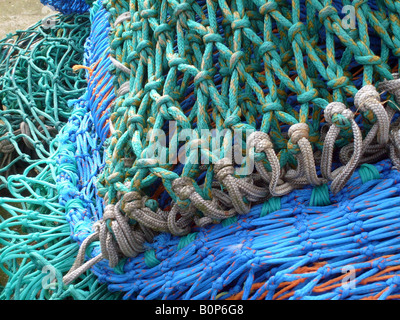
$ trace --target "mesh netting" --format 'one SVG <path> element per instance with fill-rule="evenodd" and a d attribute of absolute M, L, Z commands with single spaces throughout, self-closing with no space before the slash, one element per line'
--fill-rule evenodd
<path fill-rule="evenodd" d="M 88 15 L 77 15 L 71 16 L 55 15 L 48 19 L 49 24 L 44 24 L 42 20 L 28 29 L 9 36 L 1 42 L 0 47 L 0 106 L 0 189 L 4 189 L 9 182 L 5 179 L 11 174 L 18 173 L 29 165 L 44 161 L 54 152 L 53 139 L 71 115 L 72 108 L 67 101 L 80 97 L 85 91 L 86 83 L 83 71 L 74 72 L 73 66 L 83 62 L 84 54 L 83 45 L 90 31 L 90 23 Z M 7 189 L 13 193 L 13 187 L 8 184 Z"/>

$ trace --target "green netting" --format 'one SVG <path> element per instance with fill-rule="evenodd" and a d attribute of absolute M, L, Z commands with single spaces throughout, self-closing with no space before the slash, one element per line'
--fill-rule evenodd
<path fill-rule="evenodd" d="M 119 295 L 108 292 L 106 285 L 102 285 L 92 273 L 88 273 L 73 285 L 67 286 L 62 283 L 62 274 L 67 272 L 72 265 L 80 246 L 70 238 L 70 226 L 65 217 L 66 207 L 59 203 L 60 190 L 57 186 L 57 176 L 60 172 L 56 160 L 59 148 L 64 145 L 56 137 L 62 133 L 68 121 L 76 117 L 81 120 L 82 110 L 76 110 L 76 99 L 81 97 L 87 90 L 87 70 L 75 66 L 83 65 L 93 58 L 85 43 L 91 31 L 90 13 L 82 15 L 55 15 L 37 23 L 26 30 L 18 31 L 0 42 L 0 94 L 2 110 L 0 116 L 2 121 L 0 142 L 2 147 L 1 154 L 2 192 L 0 200 L 0 299 L 15 300 L 50 299 L 87 299 L 91 300 L 116 299 Z M 76 121 L 69 125 L 74 129 Z"/>
<path fill-rule="evenodd" d="M 7 183 L 5 178 L 11 174 L 20 172 L 26 166 L 48 158 L 54 152 L 53 139 L 71 115 L 72 108 L 67 101 L 77 98 L 83 94 L 86 88 L 86 84 L 84 70 L 73 71 L 73 65 L 83 64 L 84 54 L 84 43 L 90 31 L 89 15 L 56 15 L 46 20 L 48 25 L 41 21 L 26 30 L 22 30 L 10 35 L 0 43 L 0 176 L 0 189 L 4 188 Z"/>

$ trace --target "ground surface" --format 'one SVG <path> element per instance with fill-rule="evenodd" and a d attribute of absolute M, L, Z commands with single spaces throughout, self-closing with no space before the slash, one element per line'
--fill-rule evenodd
<path fill-rule="evenodd" d="M 42 5 L 39 0 L 0 0 L 0 39 L 2 39 L 9 33 L 14 32 L 17 30 L 23 30 L 32 25 L 43 18 L 53 13 L 51 9 Z"/>

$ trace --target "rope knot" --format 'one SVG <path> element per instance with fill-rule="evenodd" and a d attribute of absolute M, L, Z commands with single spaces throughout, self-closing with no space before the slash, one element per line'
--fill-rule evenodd
<path fill-rule="evenodd" d="M 163 95 L 156 100 L 156 105 L 160 112 L 160 113 L 165 120 L 172 120 L 174 119 L 172 115 L 169 113 L 168 108 L 170 106 L 176 105 L 175 104 L 174 100 L 171 96 L 167 95 Z"/>
<path fill-rule="evenodd" d="M 109 220 L 115 220 L 115 216 L 114 209 L 115 205 L 111 204 L 109 204 L 105 207 L 103 215 L 103 219 L 104 221 Z"/>
<path fill-rule="evenodd" d="M 259 8 L 259 11 L 261 15 L 265 15 L 269 13 L 277 10 L 278 6 L 279 5 L 275 2 L 273 1 L 269 1 L 263 5 Z"/>
<path fill-rule="evenodd" d="M 175 179 L 172 183 L 172 189 L 175 193 L 181 200 L 185 200 L 189 199 L 191 195 L 195 192 L 195 188 L 194 188 L 192 179 L 188 177 L 182 177 Z"/>
<path fill-rule="evenodd" d="M 226 176 L 235 174 L 234 173 L 234 168 L 232 162 L 229 158 L 222 158 L 215 163 L 214 168 L 215 176 L 218 181 L 222 181 L 224 180 Z"/>
<path fill-rule="evenodd" d="M 214 33 L 210 33 L 203 36 L 203 40 L 204 44 L 213 43 L 223 43 L 224 40 L 222 36 L 218 34 Z"/>
<path fill-rule="evenodd" d="M 133 209 L 140 209 L 144 207 L 144 205 L 141 194 L 139 192 L 135 191 L 131 191 L 124 194 L 121 200 L 121 210 L 125 211 L 125 209 L 127 209 L 126 205 L 129 204 L 129 211 Z"/>
<path fill-rule="evenodd" d="M 300 139 L 304 138 L 308 139 L 309 137 L 309 126 L 305 123 L 298 123 L 293 125 L 289 128 L 288 135 L 290 139 L 293 144 L 297 144 Z"/>
<path fill-rule="evenodd" d="M 148 40 L 142 40 L 137 46 L 136 50 L 143 64 L 147 64 L 147 62 L 148 58 L 154 56 L 153 50 L 152 46 L 153 48 L 152 42 Z"/>
<path fill-rule="evenodd" d="M 296 22 L 298 23 L 294 24 L 289 28 L 288 33 L 288 38 L 289 38 L 291 42 L 293 42 L 295 37 L 298 33 L 303 33 L 305 30 L 306 29 L 304 24 L 301 22 Z"/>
<path fill-rule="evenodd" d="M 263 151 L 265 151 L 269 149 L 273 149 L 273 144 L 268 134 L 264 132 L 258 131 L 254 131 L 256 132 L 251 133 L 249 137 L 249 144 L 251 148 L 253 147 L 255 148 L 255 152 L 259 153 Z"/>
<path fill-rule="evenodd" d="M 318 97 L 318 91 L 314 88 L 311 89 L 298 95 L 297 96 L 297 101 L 301 104 L 305 104 L 309 103 L 313 100 Z M 297 78 L 296 81 L 294 82 L 297 82 Z"/>
<path fill-rule="evenodd" d="M 261 56 L 261 57 L 265 54 L 270 52 L 276 50 L 277 47 L 276 46 L 272 41 L 265 41 L 264 43 L 259 46 L 258 51 L 259 56 Z"/>
<path fill-rule="evenodd" d="M 238 30 L 236 29 L 246 28 L 250 28 L 251 26 L 251 24 L 247 17 L 246 18 L 234 20 L 231 24 L 231 27 L 233 31 Z"/>
<path fill-rule="evenodd" d="M 337 10 L 332 6 L 328 5 L 319 11 L 319 19 L 322 24 L 328 19 L 329 20 L 332 22 L 336 20 L 337 20 Z"/>
<path fill-rule="evenodd" d="M 236 68 L 238 64 L 242 59 L 244 57 L 244 53 L 242 51 L 238 51 L 234 53 L 233 53 L 230 59 L 230 65 L 229 67 L 231 74 L 235 68 Z"/>
<path fill-rule="evenodd" d="M 367 110 L 368 104 L 372 102 L 375 103 L 380 103 L 380 96 L 376 89 L 373 85 L 366 85 L 361 88 L 356 94 L 354 98 L 354 104 L 356 108 L 362 110 L 360 111 L 366 112 Z"/>
<path fill-rule="evenodd" d="M 194 84 L 196 87 L 199 86 L 204 94 L 208 96 L 209 94 L 208 86 L 206 83 L 202 83 L 205 81 L 208 82 L 206 81 L 212 80 L 212 70 L 208 71 L 204 70 L 205 71 L 200 71 L 194 78 Z"/>
<path fill-rule="evenodd" d="M 345 76 L 343 76 L 336 78 L 332 79 L 327 82 L 327 86 L 332 88 L 333 89 L 338 89 L 347 86 L 349 82 L 349 78 Z"/>
<path fill-rule="evenodd" d="M 348 120 L 352 120 L 354 116 L 353 112 L 349 109 L 347 109 L 346 105 L 340 102 L 333 102 L 328 104 L 326 108 L 324 110 L 324 116 L 326 121 L 330 124 L 334 123 L 333 119 L 335 115 L 339 115 L 339 114 L 343 116 Z"/>
<path fill-rule="evenodd" d="M 184 28 L 188 29 L 187 20 L 189 18 L 190 18 L 189 12 L 191 11 L 191 6 L 189 3 L 185 2 L 186 3 L 181 3 L 177 5 L 173 14 L 174 18 L 180 21 L 180 22 Z"/>
<path fill-rule="evenodd" d="M 162 23 L 155 28 L 154 33 L 154 38 L 157 39 L 161 46 L 166 47 L 167 45 L 167 40 L 171 39 L 171 35 L 170 33 L 172 29 L 167 23 Z"/>
<path fill-rule="evenodd" d="M 389 138 L 390 121 L 389 116 L 383 105 L 382 105 L 380 100 L 380 96 L 375 87 L 371 85 L 366 85 L 359 90 L 355 96 L 354 101 L 355 106 L 364 112 L 372 112 L 373 116 L 376 118 L 376 122 L 378 126 L 378 130 L 374 132 L 376 133 L 378 144 L 385 144 L 388 142 Z"/>

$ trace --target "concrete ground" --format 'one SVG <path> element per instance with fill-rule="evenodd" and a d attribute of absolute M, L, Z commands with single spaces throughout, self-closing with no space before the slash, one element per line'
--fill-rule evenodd
<path fill-rule="evenodd" d="M 2 39 L 9 33 L 14 32 L 17 30 L 23 30 L 30 26 L 34 24 L 43 18 L 55 12 L 48 7 L 46 7 L 41 4 L 40 0 L 0 0 L 0 39 Z"/>

